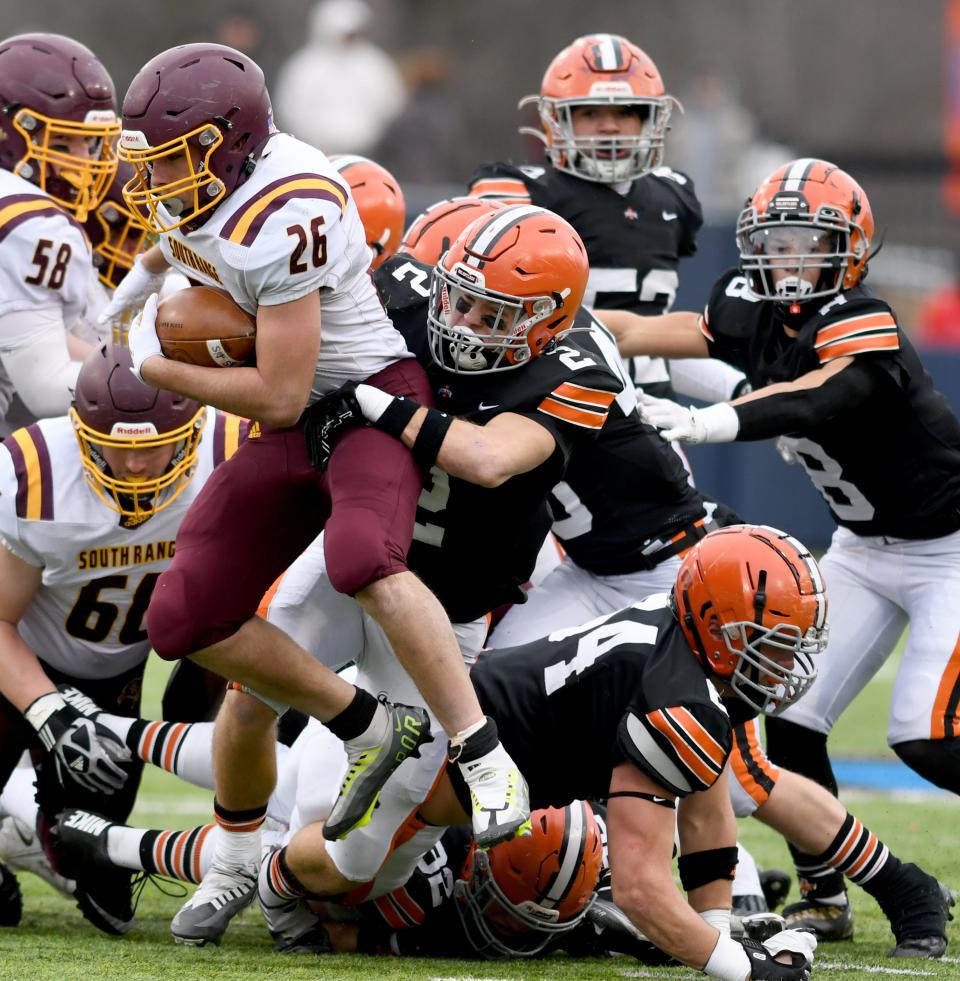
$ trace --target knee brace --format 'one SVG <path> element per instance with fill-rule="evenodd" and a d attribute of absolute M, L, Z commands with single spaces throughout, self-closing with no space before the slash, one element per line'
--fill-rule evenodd
<path fill-rule="evenodd" d="M 911 740 L 895 744 L 891 747 L 902 761 L 926 780 L 939 787 L 960 795 L 960 738 L 955 737 L 947 739 L 925 739 Z"/>
<path fill-rule="evenodd" d="M 678 858 L 678 871 L 683 889 L 687 892 L 717 880 L 733 880 L 739 859 L 739 852 L 737 846 L 730 846 L 683 854 Z"/>
<path fill-rule="evenodd" d="M 767 754 L 771 762 L 808 778 L 828 789 L 833 796 L 838 796 L 837 785 L 827 751 L 827 735 L 781 719 L 766 719 L 766 740 Z"/>

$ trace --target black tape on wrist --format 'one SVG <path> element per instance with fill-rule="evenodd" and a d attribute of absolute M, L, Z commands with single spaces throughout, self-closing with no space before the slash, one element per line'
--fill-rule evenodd
<path fill-rule="evenodd" d="M 705 850 L 681 855 L 678 861 L 678 870 L 682 886 L 686 892 L 720 879 L 733 880 L 738 859 L 738 850 L 736 846 Z"/>
<path fill-rule="evenodd" d="M 407 425 L 420 407 L 419 402 L 399 396 L 394 398 L 378 419 L 374 425 L 395 438 L 400 439 Z"/>
<path fill-rule="evenodd" d="M 425 470 L 429 470 L 436 461 L 447 433 L 454 420 L 452 417 L 433 408 L 429 409 L 412 448 L 412 455 L 418 466 Z"/>

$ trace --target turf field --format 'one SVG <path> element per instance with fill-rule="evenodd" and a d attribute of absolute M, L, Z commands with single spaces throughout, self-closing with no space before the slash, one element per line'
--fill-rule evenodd
<path fill-rule="evenodd" d="M 149 885 L 141 899 L 135 929 L 124 938 L 108 938 L 90 927 L 68 901 L 29 874 L 21 874 L 26 912 L 19 928 L 0 931 L 0 981 L 154 981 L 175 981 L 334 978 L 346 981 L 417 979 L 549 981 L 610 981 L 621 978 L 691 978 L 704 976 L 687 969 L 651 969 L 624 958 L 578 961 L 555 955 L 547 961 L 501 963 L 326 957 L 322 959 L 275 955 L 256 911 L 249 910 L 231 926 L 223 947 L 198 950 L 174 945 L 167 931 L 169 921 L 183 899 L 164 895 Z M 903 794 L 867 795 L 852 792 L 844 796 L 852 810 L 904 859 L 917 861 L 955 888 L 960 887 L 960 805 L 952 798 L 909 797 Z M 950 925 L 951 946 L 944 961 L 892 961 L 883 956 L 892 939 L 884 919 L 871 899 L 854 886 L 851 891 L 856 913 L 856 940 L 819 948 L 815 975 L 841 981 L 877 976 L 909 978 L 960 979 L 960 924 Z M 869 686 L 838 728 L 831 743 L 835 756 L 888 756 L 883 737 L 894 671 L 891 665 Z M 133 822 L 159 827 L 187 827 L 210 819 L 210 796 L 148 768 Z M 741 822 L 741 836 L 762 865 L 789 867 L 788 852 L 780 839 L 755 821 Z M 161 677 L 151 669 L 148 706 L 155 710 Z"/>

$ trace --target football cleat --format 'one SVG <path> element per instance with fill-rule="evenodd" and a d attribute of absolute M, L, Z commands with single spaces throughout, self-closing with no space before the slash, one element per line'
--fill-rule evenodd
<path fill-rule="evenodd" d="M 881 908 L 887 917 L 897 942 L 895 947 L 887 952 L 887 956 L 901 958 L 941 958 L 947 947 L 945 927 L 947 920 L 953 920 L 951 909 L 955 904 L 955 898 L 947 886 L 912 863 L 904 863 L 901 868 L 901 881 L 898 885 L 893 900 L 880 902 Z"/>
<path fill-rule="evenodd" d="M 16 876 L 10 867 L 0 861 L 0 927 L 14 927 L 20 924 L 23 908 L 21 890 Z"/>
<path fill-rule="evenodd" d="M 522 837 L 531 833 L 529 792 L 527 782 L 502 744 L 498 743 L 494 749 L 472 761 L 458 764 L 471 796 L 473 834 L 478 846 L 485 849 L 518 836 Z"/>
<path fill-rule="evenodd" d="M 851 905 L 847 902 L 841 905 L 826 904 L 813 899 L 804 899 L 784 907 L 783 915 L 787 929 L 812 933 L 818 941 L 828 942 L 852 939 L 854 932 L 854 919 Z"/>
<path fill-rule="evenodd" d="M 348 769 L 333 807 L 324 825 L 323 834 L 328 841 L 345 837 L 352 829 L 368 824 L 377 805 L 383 785 L 398 766 L 409 757 L 420 757 L 420 747 L 433 740 L 429 718 L 424 708 L 391 703 L 382 698 L 381 702 L 389 716 L 387 732 L 382 742 L 370 747 L 356 747 L 350 740 L 344 743 L 348 758 Z"/>
<path fill-rule="evenodd" d="M 108 852 L 107 837 L 112 822 L 106 818 L 83 809 L 72 809 L 60 813 L 52 830 L 58 862 L 61 868 L 72 874 L 81 874 L 91 868 L 102 867 L 113 868 Z"/>
<path fill-rule="evenodd" d="M 269 884 L 270 859 L 278 849 L 274 848 L 262 858 L 258 879 L 258 897 L 260 908 L 277 951 L 283 953 L 327 953 L 332 951 L 330 940 L 317 915 L 310 910 L 301 898 L 279 898 Z"/>
<path fill-rule="evenodd" d="M 230 868 L 214 862 L 203 878 L 194 894 L 181 908 L 171 922 L 170 930 L 177 943 L 195 946 L 204 946 L 209 943 L 218 944 L 232 919 L 252 902 L 257 894 L 257 867 L 253 865 L 241 868 Z"/>
<path fill-rule="evenodd" d="M 12 815 L 7 815 L 0 822 L 0 856 L 13 871 L 24 871 L 34 873 L 66 896 L 73 896 L 76 883 L 55 871 L 41 844 L 40 839 L 34 830 Z"/>
<path fill-rule="evenodd" d="M 782 916 L 766 911 L 738 914 L 735 910 L 730 917 L 731 936 L 733 940 L 749 939 L 761 943 L 785 929 L 785 922 Z"/>
<path fill-rule="evenodd" d="M 91 868 L 78 872 L 74 894 L 78 907 L 86 919 L 99 930 L 109 935 L 123 935 L 133 927 L 135 908 L 133 896 L 133 871 L 120 868 Z"/>

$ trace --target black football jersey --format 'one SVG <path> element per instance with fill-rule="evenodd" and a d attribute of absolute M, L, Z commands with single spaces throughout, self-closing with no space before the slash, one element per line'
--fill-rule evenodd
<path fill-rule="evenodd" d="M 609 407 L 625 388 L 615 354 L 602 350 L 589 332 L 575 332 L 519 369 L 480 375 L 449 372 L 436 364 L 427 350 L 426 319 L 429 269 L 406 256 L 394 256 L 377 270 L 374 278 L 387 311 L 430 377 L 437 408 L 482 426 L 505 411 L 527 416 L 549 430 L 557 443 L 552 455 L 539 466 L 490 489 L 451 476 L 434 466 L 420 499 L 408 564 L 438 597 L 453 622 L 470 621 L 507 602 L 523 601 L 522 587 L 533 571 L 537 554 L 553 520 L 547 496 L 562 477 L 576 446 L 594 440 L 608 418 Z M 592 318 L 583 310 L 576 325 L 589 327 Z"/>
<path fill-rule="evenodd" d="M 944 398 L 936 390 L 890 306 L 861 285 L 789 320 L 789 328 L 800 331 L 794 339 L 783 331 L 785 308 L 772 302 L 759 300 L 750 292 L 746 278 L 734 269 L 717 280 L 700 323 L 711 354 L 742 370 L 755 389 L 774 383 L 791 381 L 846 355 L 868 364 L 877 382 L 869 396 L 859 404 L 852 404 L 828 420 L 788 435 L 788 442 L 839 524 L 863 536 L 883 535 L 909 539 L 935 538 L 960 526 L 960 424 Z"/>
<path fill-rule="evenodd" d="M 496 721 L 501 741 L 529 782 L 532 807 L 561 806 L 574 799 L 603 799 L 608 795 L 613 767 L 628 761 L 679 797 L 711 786 L 719 776 L 732 746 L 732 724 L 744 717 L 725 704 L 692 653 L 671 610 L 667 594 L 657 594 L 613 614 L 578 627 L 559 631 L 526 645 L 483 653 L 470 674 L 483 711 Z"/>
<path fill-rule="evenodd" d="M 590 275 L 584 304 L 599 309 L 625 309 L 643 315 L 657 315 L 669 311 L 677 292 L 679 259 L 692 254 L 696 248 L 696 235 L 704 219 L 690 178 L 665 166 L 632 182 L 624 195 L 606 184 L 584 180 L 548 167 L 518 166 L 507 163 L 487 163 L 480 166 L 470 180 L 470 194 L 529 202 L 559 214 L 577 230 L 586 248 L 590 263 Z M 641 362 L 631 361 L 632 378 L 653 395 L 669 395 L 669 383 L 650 384 L 651 377 L 666 378 L 666 368 L 660 363 L 652 367 L 653 376 L 636 374 Z"/>
<path fill-rule="evenodd" d="M 612 404 L 607 421 L 596 440 L 580 443 L 571 457 L 563 479 L 551 493 L 551 507 L 556 519 L 552 530 L 572 560 L 595 575 L 617 575 L 643 570 L 650 547 L 705 516 L 704 499 L 690 484 L 680 458 L 653 428 L 641 422 L 632 389 Z M 600 324 L 595 326 L 595 335 L 600 345 L 606 341 L 615 353 L 615 341 Z"/>

